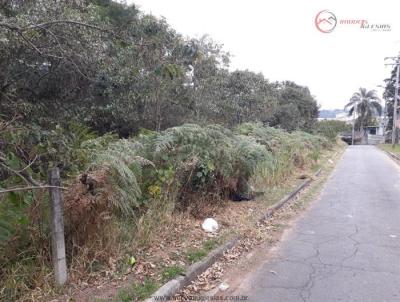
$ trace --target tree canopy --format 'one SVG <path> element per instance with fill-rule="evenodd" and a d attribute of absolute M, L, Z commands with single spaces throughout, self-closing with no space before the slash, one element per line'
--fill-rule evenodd
<path fill-rule="evenodd" d="M 142 128 L 158 131 L 187 122 L 207 123 L 212 122 L 230 126 L 249 121 L 259 121 L 289 130 L 310 130 L 318 115 L 318 106 L 308 89 L 291 82 L 271 83 L 263 75 L 248 71 L 231 71 L 229 67 L 230 55 L 219 45 L 206 36 L 199 39 L 185 38 L 170 27 L 166 20 L 142 13 L 133 5 L 127 5 L 108 0 L 33 1 L 25 0 L 11 0 L 0 5 L 0 25 L 0 111 L 6 120 L 18 115 L 21 121 L 47 128 L 71 120 L 85 124 L 99 133 L 114 131 L 125 137 L 136 133 Z"/>

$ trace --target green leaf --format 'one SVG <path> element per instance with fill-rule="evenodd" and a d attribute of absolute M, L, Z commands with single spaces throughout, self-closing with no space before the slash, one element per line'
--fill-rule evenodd
<path fill-rule="evenodd" d="M 14 192 L 9 192 L 8 194 L 8 198 L 10 201 L 11 202 L 15 205 L 17 205 L 18 201 L 18 195 Z"/>

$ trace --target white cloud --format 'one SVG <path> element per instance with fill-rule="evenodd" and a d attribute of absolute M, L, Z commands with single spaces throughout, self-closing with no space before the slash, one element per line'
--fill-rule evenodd
<path fill-rule="evenodd" d="M 365 1 L 358 0 L 348 1 L 333 0 L 315 1 L 281 0 L 277 1 L 259 0 L 238 1 L 232 0 L 136 0 L 127 2 L 139 5 L 143 11 L 166 17 L 171 26 L 184 35 L 197 37 L 208 34 L 216 41 L 225 45 L 225 49 L 233 54 L 232 68 L 247 69 L 263 73 L 269 80 L 292 80 L 300 84 L 308 86 L 323 108 L 342 108 L 354 91 L 361 87 L 380 90 L 375 86 L 383 84 L 383 80 L 390 74 L 390 68 L 384 66 L 384 57 L 396 55 L 400 49 L 400 19 L 398 15 L 400 4 L 397 0 Z M 370 23 L 389 23 L 393 29 L 389 32 L 377 32 L 361 30 L 356 26 L 338 25 L 332 33 L 326 34 L 320 32 L 315 28 L 314 21 L 315 15 L 322 9 L 329 9 L 340 19 L 366 19 Z"/>

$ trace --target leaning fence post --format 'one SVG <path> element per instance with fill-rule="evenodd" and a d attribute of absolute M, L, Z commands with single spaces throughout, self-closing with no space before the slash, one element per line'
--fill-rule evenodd
<path fill-rule="evenodd" d="M 63 216 L 63 206 L 61 190 L 59 187 L 61 187 L 61 182 L 59 168 L 55 167 L 51 169 L 49 178 L 50 185 L 56 187 L 50 187 L 50 210 L 51 230 L 52 252 L 52 259 L 54 268 L 54 272 L 55 280 L 57 285 L 62 285 L 66 282 L 67 278 L 66 256 L 65 253 L 64 225 Z"/>

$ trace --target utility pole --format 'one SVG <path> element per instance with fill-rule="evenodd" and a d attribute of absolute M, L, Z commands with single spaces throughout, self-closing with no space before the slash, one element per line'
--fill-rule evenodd
<path fill-rule="evenodd" d="M 388 57 L 384 60 L 389 59 L 395 60 L 395 63 L 389 64 L 384 64 L 387 65 L 396 65 L 396 75 L 395 88 L 394 101 L 393 109 L 392 130 L 392 147 L 394 148 L 395 146 L 397 130 L 397 120 L 398 100 L 399 79 L 400 71 L 400 54 L 396 57 Z"/>
<path fill-rule="evenodd" d="M 355 124 L 356 120 L 355 114 L 357 106 L 357 102 L 355 102 L 355 104 L 353 106 L 353 116 L 352 131 L 352 145 L 354 145 L 355 128 Z"/>
<path fill-rule="evenodd" d="M 386 132 L 388 124 L 388 110 L 387 105 L 388 103 L 386 99 L 384 99 L 384 103 L 383 120 L 383 134 L 386 138 Z M 377 87 L 381 88 L 386 89 L 386 87 L 381 85 L 377 85 Z"/>
<path fill-rule="evenodd" d="M 396 66 L 396 75 L 395 92 L 394 101 L 393 118 L 392 137 L 392 145 L 394 149 L 396 139 L 397 129 L 397 117 L 398 97 L 399 79 L 400 61 L 400 57 L 397 57 Z"/>

